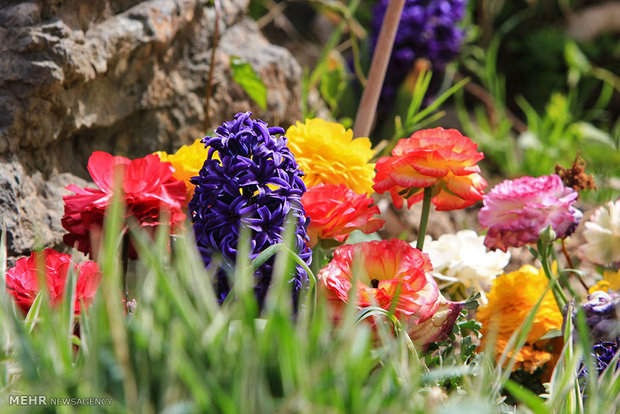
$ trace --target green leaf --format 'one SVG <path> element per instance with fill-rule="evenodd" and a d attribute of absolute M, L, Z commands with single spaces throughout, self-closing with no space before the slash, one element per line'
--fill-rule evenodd
<path fill-rule="evenodd" d="M 441 104 L 447 100 L 451 96 L 466 85 L 469 81 L 469 78 L 465 78 L 454 85 L 447 90 L 434 100 L 430 105 L 414 115 L 410 113 L 411 117 L 408 116 L 407 123 L 408 128 L 413 129 L 417 129 L 416 124 L 423 122 L 424 119 L 433 113 L 433 111 L 437 110 Z"/>
<path fill-rule="evenodd" d="M 571 68 L 575 69 L 581 73 L 588 73 L 592 67 L 588 59 L 585 55 L 574 42 L 567 42 L 564 49 L 565 58 L 567 65 Z"/>
<path fill-rule="evenodd" d="M 467 299 L 464 304 L 464 309 L 469 309 L 471 310 L 476 309 L 480 306 L 478 301 L 482 295 L 478 292 L 477 292 L 473 294 L 468 298 Z"/>
<path fill-rule="evenodd" d="M 265 111 L 267 104 L 267 90 L 265 85 L 249 63 L 235 56 L 231 56 L 230 60 L 230 64 L 232 71 L 233 80 L 238 83 L 253 100 Z"/>
<path fill-rule="evenodd" d="M 328 103 L 332 110 L 338 108 L 340 100 L 346 86 L 346 73 L 344 68 L 339 63 L 335 69 L 329 71 L 321 78 L 320 87 L 320 91 L 322 96 Z"/>
<path fill-rule="evenodd" d="M 527 248 L 534 257 L 538 260 L 540 260 L 540 255 L 537 250 L 530 246 L 526 246 Z"/>
<path fill-rule="evenodd" d="M 348 238 L 344 244 L 354 244 L 363 242 L 378 241 L 382 240 L 377 232 L 366 234 L 358 230 L 355 230 L 349 234 Z"/>
<path fill-rule="evenodd" d="M 459 323 L 458 322 L 458 327 L 463 331 L 465 330 L 476 331 L 476 332 L 480 330 L 482 326 L 481 323 L 475 320 L 466 320 L 466 321 Z"/>
<path fill-rule="evenodd" d="M 382 316 L 386 318 L 392 324 L 394 329 L 398 332 L 402 331 L 403 327 L 401 323 L 395 315 L 390 311 L 377 306 L 369 306 L 364 308 L 359 311 L 356 317 L 356 323 L 360 323 L 364 320 L 371 317 L 378 316 Z"/>
<path fill-rule="evenodd" d="M 41 308 L 42 297 L 43 293 L 39 292 L 33 301 L 31 306 L 24 320 L 25 327 L 28 332 L 32 332 L 38 320 L 39 313 Z"/>
<path fill-rule="evenodd" d="M 263 264 L 278 252 L 282 247 L 282 243 L 277 243 L 279 244 L 274 244 L 270 246 L 261 252 L 251 263 L 252 272 L 254 272 Z"/>
<path fill-rule="evenodd" d="M 524 404 L 529 408 L 536 414 L 541 413 L 545 413 L 549 412 L 548 408 L 545 405 L 543 400 L 527 388 L 523 387 L 515 382 L 511 380 L 507 380 L 504 385 L 504 386 L 516 399 Z"/>
<path fill-rule="evenodd" d="M 611 134 L 608 133 L 587 122 L 582 121 L 574 123 L 569 127 L 570 131 L 579 136 L 583 140 L 589 140 L 601 143 L 615 149 L 615 144 Z"/>
<path fill-rule="evenodd" d="M 548 332 L 538 340 L 541 340 L 550 339 L 558 337 L 561 337 L 563 334 L 561 330 L 555 330 L 555 329 Z"/>

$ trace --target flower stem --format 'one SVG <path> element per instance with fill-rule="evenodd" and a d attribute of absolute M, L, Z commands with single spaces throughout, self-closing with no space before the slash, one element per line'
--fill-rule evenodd
<path fill-rule="evenodd" d="M 567 261 L 567 263 L 569 267 L 570 270 L 575 269 L 574 265 L 571 258 L 566 246 L 565 239 L 561 240 L 562 251 Z M 582 286 L 585 288 L 586 292 L 590 289 L 589 288 L 587 284 L 579 272 L 571 271 L 575 276 Z"/>
<path fill-rule="evenodd" d="M 424 188 L 424 192 L 422 210 L 420 221 L 418 238 L 416 246 L 418 250 L 423 250 L 424 240 L 426 232 L 430 210 L 431 199 L 432 193 L 432 186 Z"/>
<path fill-rule="evenodd" d="M 564 255 L 567 261 L 569 268 L 574 269 L 574 265 L 570 256 L 567 250 L 565 239 L 561 239 L 561 243 L 563 255 Z"/>
<path fill-rule="evenodd" d="M 320 270 L 325 257 L 325 255 L 322 248 L 321 248 L 318 243 L 312 250 L 312 258 L 311 269 L 315 276 L 317 276 Z"/>
<path fill-rule="evenodd" d="M 123 237 L 122 242 L 122 254 L 121 258 L 122 264 L 122 284 L 123 292 L 125 296 L 125 299 L 129 300 L 129 296 L 127 278 L 129 251 L 130 242 L 129 237 L 128 231 Z"/>
<path fill-rule="evenodd" d="M 552 281 L 553 285 L 552 291 L 557 304 L 560 311 L 563 311 L 565 306 L 569 302 L 564 292 L 559 284 L 557 279 L 553 275 L 549 264 L 548 257 L 549 250 L 552 248 L 548 245 L 543 249 L 539 248 L 540 258 L 541 263 L 545 274 L 550 281 Z"/>

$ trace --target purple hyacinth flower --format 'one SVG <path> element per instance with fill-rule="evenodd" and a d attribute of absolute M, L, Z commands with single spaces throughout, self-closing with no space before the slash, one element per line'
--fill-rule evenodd
<path fill-rule="evenodd" d="M 592 354 L 599 375 L 605 370 L 620 347 L 620 295 L 614 292 L 607 293 L 602 291 L 597 291 L 588 296 L 588 300 L 582 307 L 586 317 L 586 322 L 591 336 L 594 343 L 592 350 Z M 583 377 L 588 375 L 588 371 L 586 366 L 582 364 L 579 371 L 579 377 Z M 616 364 L 616 371 L 620 366 L 620 364 Z"/>
<path fill-rule="evenodd" d="M 620 348 L 620 338 L 613 341 L 599 341 L 593 346 L 591 354 L 594 359 L 594 364 L 597 370 L 598 375 L 601 375 L 610 364 Z M 586 378 L 588 375 L 588 368 L 582 361 L 578 373 L 578 378 Z M 614 370 L 618 370 L 620 367 L 620 361 L 616 361 Z"/>
<path fill-rule="evenodd" d="M 419 58 L 424 58 L 430 61 L 433 68 L 441 70 L 458 55 L 464 35 L 464 30 L 456 26 L 465 14 L 467 0 L 406 0 L 393 47 L 381 96 L 381 102 L 388 104 L 394 97 L 398 87 L 413 68 L 415 60 Z M 370 36 L 370 48 L 375 51 L 382 22 L 386 12 L 389 0 L 379 0 L 374 9 L 374 18 L 372 24 Z"/>
<path fill-rule="evenodd" d="M 250 260 L 255 258 L 268 247 L 283 241 L 283 232 L 289 222 L 293 222 L 296 228 L 295 251 L 309 266 L 311 259 L 311 252 L 306 243 L 307 222 L 301 200 L 306 188 L 301 178 L 303 175 L 287 145 L 287 138 L 283 136 L 284 130 L 278 127 L 269 127 L 264 121 L 251 119 L 251 112 L 236 114 L 233 121 L 225 122 L 215 132 L 215 137 L 206 136 L 202 141 L 209 150 L 208 157 L 198 175 L 190 180 L 196 186 L 195 193 L 188 207 L 199 251 L 206 266 L 216 263 L 221 268 L 217 270 L 215 288 L 221 303 L 229 293 L 231 285 L 228 275 L 232 270 L 237 254 L 237 246 L 242 226 L 251 230 L 250 249 Z M 274 256 L 259 267 L 254 275 L 256 296 L 261 308 L 271 281 Z M 294 303 L 296 307 L 300 290 L 307 285 L 308 275 L 298 264 L 292 277 Z"/>
<path fill-rule="evenodd" d="M 615 354 L 617 353 L 620 346 L 620 338 L 615 341 L 600 341 L 593 346 L 592 352 L 592 356 L 594 357 L 596 366 L 599 374 L 603 372 L 608 366 L 611 362 Z M 620 365 L 619 363 L 616 363 L 616 371 Z"/>

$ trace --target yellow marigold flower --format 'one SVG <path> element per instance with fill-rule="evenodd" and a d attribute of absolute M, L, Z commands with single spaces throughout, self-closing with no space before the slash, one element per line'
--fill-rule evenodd
<path fill-rule="evenodd" d="M 208 151 L 200 139 L 196 139 L 192 145 L 184 145 L 173 154 L 168 154 L 162 150 L 155 153 L 162 161 L 171 163 L 175 171 L 173 177 L 178 180 L 182 181 L 186 184 L 187 202 L 192 199 L 194 193 L 195 185 L 189 182 L 190 178 L 197 175 L 208 155 Z"/>
<path fill-rule="evenodd" d="M 611 271 L 604 271 L 603 276 L 604 279 L 598 282 L 593 286 L 589 289 L 588 293 L 591 294 L 597 291 L 609 292 L 609 290 L 620 290 L 620 270 L 615 272 Z"/>
<path fill-rule="evenodd" d="M 498 360 L 512 334 L 523 322 L 528 316 L 548 285 L 548 280 L 542 270 L 526 264 L 516 271 L 502 275 L 493 280 L 493 285 L 488 295 L 488 304 L 478 310 L 477 319 L 482 323 L 483 343 L 487 338 L 495 336 L 495 345 L 496 359 Z M 551 359 L 552 355 L 548 350 L 544 349 L 545 342 L 540 339 L 550 331 L 561 329 L 563 319 L 555 301 L 552 292 L 548 291 L 545 295 L 535 317 L 525 345 L 516 357 L 515 369 L 521 368 L 531 372 Z"/>
<path fill-rule="evenodd" d="M 286 134 L 290 148 L 294 155 L 299 166 L 305 174 L 304 182 L 309 187 L 319 184 L 344 184 L 358 194 L 373 192 L 374 164 L 369 162 L 373 155 L 369 138 L 361 138 L 353 139 L 353 133 L 351 129 L 346 129 L 340 124 L 318 118 L 307 119 L 305 123 L 298 122 L 287 130 Z"/>

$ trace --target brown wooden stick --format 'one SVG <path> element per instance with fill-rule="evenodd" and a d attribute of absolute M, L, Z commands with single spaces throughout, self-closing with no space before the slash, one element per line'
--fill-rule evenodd
<path fill-rule="evenodd" d="M 394 41 L 400 20 L 405 0 L 390 0 L 382 25 L 370 68 L 367 84 L 365 89 L 359 106 L 354 125 L 354 137 L 368 137 L 375 118 L 376 109 L 392 50 Z"/>

